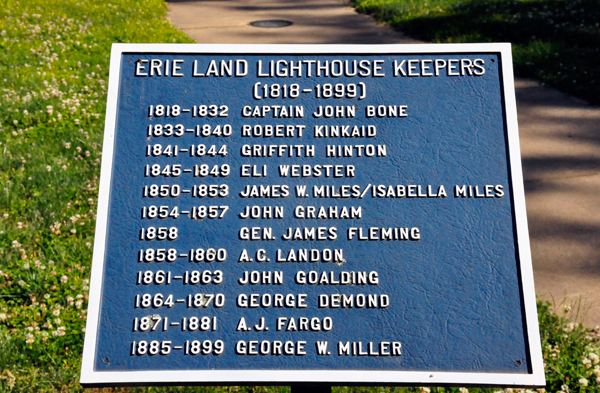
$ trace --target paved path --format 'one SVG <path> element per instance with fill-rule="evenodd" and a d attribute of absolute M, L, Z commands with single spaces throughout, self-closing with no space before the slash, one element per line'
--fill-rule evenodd
<path fill-rule="evenodd" d="M 563 301 L 566 293 L 572 300 L 580 296 L 590 308 L 585 321 L 588 326 L 600 325 L 600 109 L 589 106 L 584 102 L 552 89 L 541 87 L 535 81 L 517 80 L 516 88 L 518 116 L 525 182 L 526 196 L 536 291 L 543 298 L 549 299 L 551 295 L 558 303 Z"/>
<path fill-rule="evenodd" d="M 267 0 L 263 1 L 249 0 L 171 0 L 169 4 L 169 19 L 178 28 L 200 43 L 277 44 L 342 44 L 346 43 L 363 44 L 407 42 L 411 40 L 388 28 L 377 26 L 371 17 L 355 13 L 345 0 Z M 284 28 L 257 28 L 249 25 L 253 20 L 290 20 L 294 25 Z"/>
<path fill-rule="evenodd" d="M 552 89 L 545 88 L 535 81 L 517 79 L 516 89 L 528 213 L 536 291 L 544 300 L 553 298 L 560 304 L 567 294 L 570 302 L 580 296 L 590 307 L 585 321 L 588 326 L 600 325 L 600 109 Z M 199 43 L 250 43 L 271 44 L 275 43 L 350 44 L 385 44 L 418 42 L 388 28 L 376 25 L 370 17 L 358 14 L 343 0 L 209 0 L 174 0 L 169 2 L 169 18 L 172 23 Z M 257 28 L 249 26 L 250 21 L 280 19 L 295 22 L 292 26 L 281 28 Z"/>

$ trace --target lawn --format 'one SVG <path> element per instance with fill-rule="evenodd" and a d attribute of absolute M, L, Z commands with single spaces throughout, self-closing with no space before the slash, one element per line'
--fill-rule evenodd
<path fill-rule="evenodd" d="M 0 391 L 78 391 L 78 373 L 86 315 L 91 255 L 94 229 L 110 48 L 112 42 L 192 42 L 185 35 L 177 31 L 164 19 L 166 4 L 162 1 L 105 1 L 44 0 L 10 1 L 2 0 L 0 8 L 0 45 L 4 56 L 0 57 L 1 92 L 0 99 L 0 283 Z"/>
<path fill-rule="evenodd" d="M 600 105 L 600 24 L 600 2 L 596 0 L 519 0 L 515 1 L 499 0 L 352 0 L 358 11 L 371 14 L 377 19 L 388 24 L 412 37 L 428 41 L 444 43 L 487 42 L 512 42 L 515 71 L 520 76 L 537 78 L 548 85 L 587 100 L 596 105 Z"/>
<path fill-rule="evenodd" d="M 110 47 L 112 42 L 191 42 L 185 35 L 177 31 L 165 20 L 166 4 L 161 0 L 122 0 L 112 1 L 42 0 L 12 1 L 0 0 L 0 45 L 4 54 L 0 59 L 1 90 L 0 105 L 0 392 L 78 392 L 83 390 L 78 381 L 87 305 L 90 268 L 102 147 L 102 139 Z M 560 308 L 557 315 L 548 304 L 540 304 L 540 317 L 550 392 L 560 391 L 563 384 L 574 392 L 599 391 L 597 379 L 600 375 L 598 334 L 572 322 L 574 311 Z M 126 392 L 188 391 L 235 392 L 289 391 L 289 388 L 232 388 L 129 388 L 115 390 Z M 378 392 L 407 391 L 407 389 L 361 389 L 335 388 L 339 392 L 362 391 Z M 459 392 L 458 388 L 432 389 L 431 393 Z M 412 392 L 428 391 L 413 387 Z"/>

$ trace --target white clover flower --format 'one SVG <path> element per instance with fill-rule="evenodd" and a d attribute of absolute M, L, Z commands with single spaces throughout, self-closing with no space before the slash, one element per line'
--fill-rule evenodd
<path fill-rule="evenodd" d="M 585 378 L 580 378 L 578 381 L 578 382 L 581 386 L 586 387 L 588 386 L 588 380 Z"/>
<path fill-rule="evenodd" d="M 60 309 L 54 309 L 52 313 L 53 315 L 58 317 L 60 314 Z"/>
<path fill-rule="evenodd" d="M 590 352 L 589 357 L 595 365 L 599 363 L 600 361 L 600 360 L 599 356 L 595 353 L 591 353 Z"/>
<path fill-rule="evenodd" d="M 572 307 L 569 305 L 564 305 L 563 310 L 564 308 L 564 313 L 567 314 L 572 310 Z M 565 386 L 567 385 L 562 385 Z"/>
<path fill-rule="evenodd" d="M 17 240 L 13 240 L 12 245 L 13 248 L 20 248 L 21 246 L 21 245 Z"/>
<path fill-rule="evenodd" d="M 3 321 L 7 319 L 7 315 L 4 313 L 0 313 L 0 321 Z"/>
<path fill-rule="evenodd" d="M 593 371 L 593 372 L 595 376 L 600 378 L 600 366 L 596 366 Z"/>
<path fill-rule="evenodd" d="M 23 227 L 23 223 L 21 222 L 17 222 L 17 229 L 22 229 Z"/>
<path fill-rule="evenodd" d="M 459 387 L 459 392 L 462 393 L 468 393 L 468 389 L 463 387 L 461 387 L 460 389 Z"/>
<path fill-rule="evenodd" d="M 564 331 L 568 332 L 572 332 L 575 328 L 576 327 L 576 323 L 572 322 L 569 322 L 564 329 Z"/>
<path fill-rule="evenodd" d="M 24 115 L 27 116 L 28 116 L 29 112 L 25 109 L 23 112 Z"/>
<path fill-rule="evenodd" d="M 62 277 L 61 275 L 60 281 L 63 285 L 64 284 L 68 281 L 68 277 L 65 275 L 63 275 Z"/>
<path fill-rule="evenodd" d="M 75 234 L 77 232 L 76 229 L 72 229 L 69 231 L 73 234 Z"/>
<path fill-rule="evenodd" d="M 50 294 L 46 294 L 42 297 L 44 297 L 45 300 L 46 298 L 46 300 L 50 298 Z"/>
<path fill-rule="evenodd" d="M 24 282 L 26 281 L 20 280 L 19 280 L 18 283 L 19 286 L 25 286 L 28 285 Z"/>
<path fill-rule="evenodd" d="M 75 304 L 76 308 L 78 308 L 78 309 L 82 307 L 83 303 L 83 301 L 81 300 L 77 300 Z"/>
<path fill-rule="evenodd" d="M 30 268 L 30 266 L 28 262 L 26 262 L 23 266 L 24 269 L 29 270 Z"/>
<path fill-rule="evenodd" d="M 34 327 L 32 326 L 28 326 L 26 329 L 31 332 L 34 331 Z"/>
<path fill-rule="evenodd" d="M 26 343 L 29 344 L 33 344 L 35 341 L 34 335 L 30 333 L 26 334 Z"/>
<path fill-rule="evenodd" d="M 86 242 L 85 246 L 86 244 L 86 247 L 90 248 L 91 247 L 91 243 L 90 242 Z"/>
<path fill-rule="evenodd" d="M 561 387 L 561 391 L 564 392 L 569 392 L 569 388 L 568 385 L 564 384 Z"/>
<path fill-rule="evenodd" d="M 425 387 L 421 387 L 419 388 L 421 393 L 430 393 L 430 388 Z"/>
<path fill-rule="evenodd" d="M 8 213 L 4 213 L 3 216 L 4 219 L 8 219 L 9 218 L 9 214 Z"/>
<path fill-rule="evenodd" d="M 48 166 L 47 164 L 46 169 L 49 173 L 52 169 L 53 168 L 49 165 Z"/>
<path fill-rule="evenodd" d="M 57 318 L 54 320 L 55 324 L 60 325 L 62 321 L 61 320 L 60 318 Z"/>
<path fill-rule="evenodd" d="M 70 142 L 66 142 L 65 144 L 65 148 L 68 149 L 70 149 L 71 145 L 71 144 Z"/>

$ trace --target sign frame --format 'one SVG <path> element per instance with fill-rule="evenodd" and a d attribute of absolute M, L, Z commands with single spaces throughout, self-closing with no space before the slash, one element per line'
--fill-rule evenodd
<path fill-rule="evenodd" d="M 466 386 L 514 386 L 543 387 L 545 383 L 543 360 L 540 340 L 525 203 L 512 64 L 511 47 L 508 43 L 488 44 L 348 45 L 216 45 L 194 44 L 112 44 L 104 139 L 94 248 L 89 298 L 89 304 L 80 381 L 83 386 L 154 385 L 228 385 L 259 384 L 280 385 L 306 383 L 334 385 L 417 385 L 438 386 L 443 385 Z M 286 55 L 377 54 L 450 54 L 491 53 L 498 54 L 502 60 L 501 82 L 507 133 L 507 146 L 511 185 L 514 202 L 514 222 L 524 314 L 524 330 L 531 363 L 530 374 L 379 370 L 314 370 L 237 370 L 186 370 L 118 371 L 95 371 L 94 366 L 101 303 L 112 170 L 122 53 L 137 53 L 149 54 L 239 54 L 258 55 L 263 54 Z"/>

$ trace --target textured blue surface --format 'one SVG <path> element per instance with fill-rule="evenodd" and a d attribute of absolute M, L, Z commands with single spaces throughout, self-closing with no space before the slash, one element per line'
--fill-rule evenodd
<path fill-rule="evenodd" d="M 460 57 L 485 59 L 486 73 L 480 77 L 392 77 L 392 61 L 409 58 L 403 55 L 363 55 L 359 58 L 385 60 L 386 78 L 229 78 L 191 78 L 191 63 L 196 59 L 247 59 L 252 73 L 257 60 L 284 59 L 353 60 L 358 56 L 328 55 L 123 55 L 122 59 L 101 310 L 95 366 L 97 371 L 219 369 L 343 369 L 527 373 L 529 361 L 524 327 L 506 141 L 499 56 L 487 54 L 468 54 Z M 293 194 L 287 198 L 240 198 L 238 194 L 247 184 L 314 185 L 434 185 L 445 185 L 448 198 L 393 198 L 335 199 L 297 198 Z M 140 220 L 141 207 L 153 204 L 179 206 L 183 211 L 200 204 L 229 205 L 225 219 L 197 221 L 186 218 L 159 220 L 160 226 L 177 226 L 181 237 L 175 242 L 139 242 L 139 229 L 158 224 L 156 220 Z M 320 83 L 366 83 L 367 99 L 316 100 L 313 94 L 303 94 L 297 99 L 255 101 L 250 94 L 255 83 L 298 83 L 305 89 Z M 272 260 L 277 249 L 304 248 L 342 248 L 347 262 L 341 266 L 330 263 L 237 263 L 237 259 L 244 247 L 251 254 L 263 247 Z M 132 341 L 147 340 L 170 340 L 181 346 L 185 340 L 223 339 L 227 345 L 222 356 L 185 356 L 178 350 L 167 356 L 129 356 Z M 190 264 L 183 258 L 172 264 L 138 264 L 137 250 L 150 246 L 175 247 L 182 252 L 199 247 L 228 248 L 229 261 L 218 264 Z M 185 286 L 176 281 L 170 286 L 136 286 L 137 271 L 169 269 L 176 275 L 192 269 L 222 269 L 226 282 L 219 286 Z M 218 316 L 220 326 L 215 333 L 182 332 L 170 327 L 168 332 L 132 333 L 133 319 L 156 313 L 173 320 L 194 316 Z M 227 300 L 224 309 L 188 309 L 182 304 L 158 310 L 133 308 L 136 293 L 175 294 L 175 298 L 202 293 L 224 292 Z M 293 278 L 298 270 L 335 271 L 378 271 L 381 282 L 376 286 L 295 285 Z M 185 174 L 178 178 L 144 178 L 144 165 L 153 163 L 182 165 L 230 163 L 233 173 L 226 179 L 204 180 Z M 184 190 L 196 184 L 217 184 L 227 182 L 231 195 L 224 199 L 197 199 L 186 193 L 175 199 L 143 199 L 142 188 L 149 184 L 180 184 Z M 233 352 L 237 340 L 306 340 L 307 356 L 239 356 Z M 235 298 L 241 293 L 307 293 L 308 309 L 238 309 Z M 184 124 L 188 129 L 198 124 L 232 124 L 234 132 L 231 138 L 195 138 L 190 132 L 180 138 L 146 138 L 148 124 Z M 146 145 L 155 144 L 228 144 L 228 158 L 145 157 Z M 317 295 L 337 293 L 388 294 L 392 303 L 385 309 L 318 309 Z M 356 178 L 280 178 L 276 168 L 278 164 L 351 164 L 356 166 Z M 190 106 L 205 104 L 229 105 L 229 118 L 202 120 L 185 114 L 176 118 L 148 118 L 148 106 L 156 104 Z M 239 155 L 242 144 L 315 144 L 316 158 L 246 158 Z M 347 241 L 346 230 L 350 227 L 418 227 L 421 231 L 421 241 Z M 401 341 L 403 350 L 402 357 L 337 356 L 337 341 Z M 363 218 L 350 220 L 302 220 L 293 218 L 293 208 L 298 205 L 363 207 Z M 140 58 L 185 59 L 185 77 L 134 77 L 134 61 Z M 241 138 L 241 124 L 305 124 L 304 138 Z M 331 332 L 275 332 L 276 317 L 332 317 L 335 325 Z M 388 155 L 380 158 L 325 158 L 326 144 L 386 144 Z M 304 105 L 304 119 L 242 118 L 240 114 L 244 105 Z M 313 138 L 313 125 L 376 125 L 377 138 Z M 278 237 L 289 227 L 333 227 L 338 229 L 337 241 L 283 241 Z M 283 270 L 284 285 L 241 286 L 236 282 L 244 270 Z M 453 186 L 462 185 L 503 185 L 505 198 L 453 198 Z M 242 220 L 236 216 L 246 205 L 284 206 L 285 220 Z M 357 119 L 316 119 L 310 115 L 320 105 L 353 105 L 358 104 Z M 408 105 L 408 118 L 364 118 L 366 105 Z M 272 227 L 277 241 L 239 241 L 238 232 L 242 226 Z M 269 165 L 268 178 L 239 178 L 241 164 Z M 252 326 L 265 316 L 270 332 L 235 332 L 237 323 L 242 315 Z M 331 356 L 316 356 L 316 340 L 328 340 Z M 414 58 L 458 58 L 454 55 L 410 55 Z"/>

